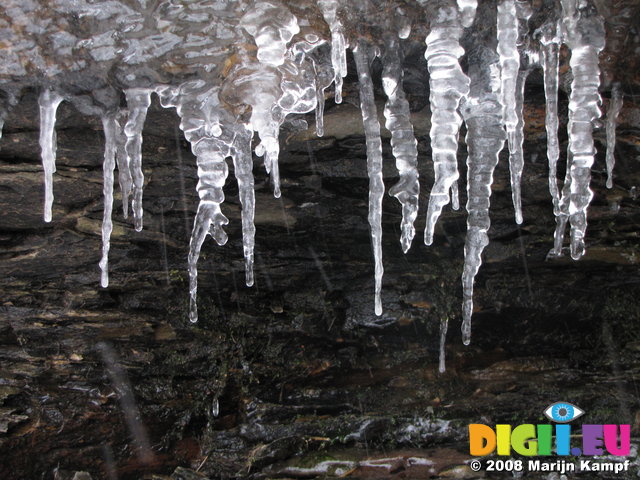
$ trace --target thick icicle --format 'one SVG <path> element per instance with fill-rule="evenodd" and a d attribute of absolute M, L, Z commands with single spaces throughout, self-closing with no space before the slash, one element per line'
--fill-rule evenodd
<path fill-rule="evenodd" d="M 224 245 L 227 241 L 227 236 L 222 227 L 228 223 L 228 219 L 221 211 L 220 206 L 224 200 L 223 188 L 228 174 L 228 169 L 225 159 L 229 152 L 225 146 L 221 146 L 219 142 L 203 139 L 191 147 L 197 157 L 198 173 L 198 180 L 197 188 L 200 199 L 191 237 L 188 259 L 188 267 L 190 283 L 189 293 L 190 297 L 189 318 L 192 322 L 196 322 L 198 318 L 197 305 L 197 264 L 201 248 L 207 234 L 210 234 L 219 245 Z"/>
<path fill-rule="evenodd" d="M 429 200 L 424 237 L 425 245 L 432 245 L 435 226 L 444 206 L 450 202 L 449 194 L 452 189 L 457 190 L 457 186 L 453 187 L 459 176 L 457 161 L 458 135 L 462 120 L 457 111 L 461 100 L 469 92 L 469 79 L 462 71 L 458 59 L 464 54 L 464 50 L 460 45 L 459 40 L 463 30 L 455 2 L 451 0 L 443 4 L 431 23 L 431 31 L 426 39 L 427 47 L 425 54 L 428 63 L 430 90 L 430 102 L 432 115 L 430 133 L 435 177 Z"/>
<path fill-rule="evenodd" d="M 245 260 L 245 271 L 246 285 L 251 287 L 254 283 L 254 275 L 253 271 L 255 239 L 255 227 L 254 223 L 255 203 L 254 180 L 252 171 L 253 167 L 253 163 L 251 151 L 251 141 L 253 133 L 250 129 L 246 129 L 244 125 L 237 125 L 236 130 L 236 134 L 233 143 L 233 148 L 231 153 L 234 165 L 235 176 L 238 183 L 239 193 L 242 209 L 242 222 L 243 252 Z"/>
<path fill-rule="evenodd" d="M 606 156 L 607 178 L 606 185 L 609 189 L 613 187 L 613 171 L 615 164 L 615 158 L 614 156 L 616 140 L 616 133 L 617 119 L 623 104 L 623 97 L 619 83 L 614 83 L 611 94 L 611 98 L 607 112 L 606 123 L 606 137 L 607 141 L 606 148 Z"/>
<path fill-rule="evenodd" d="M 142 166 L 142 133 L 148 109 L 150 105 L 150 97 L 152 90 L 148 89 L 128 89 L 125 92 L 129 113 L 129 117 L 124 129 L 127 139 L 125 147 L 127 155 L 127 161 L 130 168 L 133 185 L 133 191 L 132 208 L 134 219 L 134 223 L 136 231 L 141 231 L 143 227 L 143 206 L 142 202 L 144 182 L 144 176 Z M 123 203 L 128 200 L 125 199 L 125 193 L 128 199 L 128 192 L 123 191 Z"/>
<path fill-rule="evenodd" d="M 50 89 L 46 88 L 41 93 L 38 100 L 40 115 L 40 132 L 39 141 L 41 149 L 41 156 L 44 173 L 45 181 L 44 221 L 49 223 L 52 219 L 53 191 L 53 174 L 56 170 L 55 159 L 56 161 L 56 139 L 55 126 L 57 109 L 63 98 L 62 96 Z"/>
<path fill-rule="evenodd" d="M 279 149 L 279 141 L 278 137 L 280 124 L 284 118 L 274 118 L 274 108 L 283 94 L 281 86 L 282 74 L 274 67 L 257 62 L 246 49 L 241 48 L 238 52 L 239 63 L 223 83 L 220 95 L 228 105 L 251 105 L 250 125 L 253 131 L 258 133 L 261 142 L 255 149 L 256 155 L 263 157 L 266 171 L 270 174 L 274 190 L 274 197 L 279 198 L 281 194 L 278 163 Z"/>
<path fill-rule="evenodd" d="M 108 258 L 110 246 L 110 239 L 112 227 L 113 192 L 115 163 L 117 148 L 117 139 L 119 126 L 116 120 L 115 114 L 107 114 L 102 117 L 102 122 L 104 131 L 105 145 L 103 168 L 103 199 L 104 203 L 103 210 L 102 233 L 102 257 L 99 263 L 101 271 L 101 286 L 105 288 L 109 285 L 108 266 Z"/>
<path fill-rule="evenodd" d="M 523 166 L 523 160 L 521 148 L 519 152 L 517 146 L 518 140 L 518 126 L 517 93 L 518 73 L 520 65 L 520 55 L 517 48 L 518 32 L 518 21 L 515 0 L 503 0 L 498 3 L 497 10 L 497 31 L 498 45 L 497 50 L 500 58 L 501 72 L 501 93 L 500 97 L 503 113 L 503 118 L 507 133 L 510 152 L 509 161 L 511 176 L 511 184 L 516 223 L 520 224 L 523 220 L 522 216 L 520 182 Z"/>
<path fill-rule="evenodd" d="M 557 166 L 559 158 L 558 119 L 558 87 L 559 51 L 561 40 L 559 33 L 559 25 L 555 21 L 541 27 L 540 36 L 546 107 L 545 124 L 547 139 L 547 156 L 549 168 L 549 188 L 553 203 L 555 217 L 560 214 L 559 206 L 560 198 L 557 176 Z"/>
<path fill-rule="evenodd" d="M 375 315 L 382 315 L 381 289 L 383 273 L 382 254 L 382 201 L 384 193 L 384 185 L 382 171 L 382 146 L 380 132 L 380 127 L 377 117 L 377 111 L 375 103 L 373 86 L 370 74 L 368 44 L 362 39 L 354 52 L 360 87 L 360 101 L 367 146 L 367 168 L 369 179 L 369 211 L 368 218 L 371 230 L 372 243 L 375 265 Z"/>
<path fill-rule="evenodd" d="M 384 67 L 382 77 L 384 90 L 388 98 L 385 106 L 384 113 L 386 120 L 386 128 L 392 133 L 391 144 L 400 178 L 397 184 L 390 188 L 389 194 L 397 198 L 402 205 L 401 242 L 402 248 L 405 253 L 409 250 L 415 233 L 414 222 L 417 215 L 418 205 L 419 186 L 417 164 L 417 144 L 410 118 L 409 104 L 405 97 L 403 87 L 403 74 L 401 62 L 402 55 L 399 47 L 399 43 L 395 36 L 388 34 L 385 40 L 386 49 L 382 60 Z"/>
<path fill-rule="evenodd" d="M 602 18 L 588 8 L 580 9 L 578 0 L 561 0 L 563 15 L 564 38 L 571 51 L 570 65 L 573 77 L 569 102 L 569 148 L 571 156 L 570 174 L 571 180 L 568 214 L 571 226 L 571 256 L 575 261 L 585 253 L 584 238 L 587 225 L 587 210 L 594 193 L 590 190 L 591 169 L 594 161 L 595 151 L 593 139 L 593 122 L 599 118 L 601 113 L 599 107 L 601 99 L 598 90 L 600 82 L 600 70 L 598 64 L 598 56 L 605 43 L 605 32 Z"/>
<path fill-rule="evenodd" d="M 466 207 L 468 212 L 467 223 L 467 233 L 464 250 L 464 266 L 462 278 L 463 290 L 463 316 L 462 335 L 464 344 L 469 344 L 471 332 L 471 319 L 473 311 L 473 290 L 474 280 L 482 261 L 481 256 L 484 249 L 489 243 L 487 232 L 490 226 L 489 208 L 493 174 L 506 138 L 502 120 L 502 109 L 498 94 L 499 84 L 496 77 L 499 71 L 494 53 L 489 50 L 481 50 L 473 55 L 480 58 L 470 59 L 469 73 L 472 81 L 470 98 L 462 109 L 467 129 L 466 141 L 468 149 L 467 168 L 467 184 L 468 198 Z"/>
<path fill-rule="evenodd" d="M 182 84 L 177 90 L 167 87 L 156 89 L 163 107 L 176 107 L 181 120 L 180 126 L 191 146 L 192 152 L 196 155 L 198 180 L 197 189 L 200 200 L 195 218 L 189 247 L 188 262 L 190 304 L 189 309 L 189 320 L 195 323 L 198 319 L 197 304 L 197 265 L 202 245 L 207 235 L 211 235 L 220 246 L 227 242 L 227 236 L 223 229 L 224 225 L 228 224 L 228 220 L 220 208 L 225 198 L 223 189 L 228 173 L 228 167 L 225 159 L 230 155 L 233 138 L 228 119 L 223 119 L 224 115 L 230 117 L 221 106 L 218 94 L 218 87 L 209 88 L 204 81 L 196 80 Z"/>
<path fill-rule="evenodd" d="M 337 0 L 318 0 L 318 4 L 329 27 L 331 32 L 331 55 L 334 72 L 335 92 L 335 103 L 342 103 L 342 91 L 343 79 L 347 74 L 347 68 L 346 51 L 347 47 L 342 24 L 337 17 L 337 13 L 340 2 Z"/>

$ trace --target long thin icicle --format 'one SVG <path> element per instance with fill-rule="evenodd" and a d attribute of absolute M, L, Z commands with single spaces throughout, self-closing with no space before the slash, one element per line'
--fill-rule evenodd
<path fill-rule="evenodd" d="M 409 250 L 415 233 L 414 222 L 417 216 L 419 187 L 417 164 L 417 145 L 410 117 L 409 104 L 405 97 L 403 86 L 403 74 L 401 62 L 402 56 L 396 36 L 388 34 L 385 38 L 385 53 L 382 60 L 384 67 L 382 77 L 384 90 L 388 98 L 385 106 L 384 113 L 386 120 L 386 128 L 392 133 L 391 144 L 400 178 L 397 184 L 390 188 L 389 194 L 396 197 L 402 205 L 401 242 L 402 248 L 405 253 Z"/>
<path fill-rule="evenodd" d="M 619 83 L 614 83 L 611 94 L 611 98 L 607 112 L 606 123 L 606 137 L 607 141 L 606 150 L 606 155 L 607 177 L 606 185 L 609 189 L 613 187 L 613 171 L 615 164 L 615 155 L 616 133 L 617 119 L 623 104 L 623 98 L 621 88 Z"/>
<path fill-rule="evenodd" d="M 461 100 L 469 91 L 469 80 L 460 67 L 459 58 L 464 54 L 464 50 L 460 45 L 459 40 L 463 30 L 455 2 L 451 1 L 441 7 L 436 17 L 432 20 L 430 32 L 426 40 L 427 48 L 425 55 L 428 63 L 430 90 L 430 102 L 432 115 L 430 133 L 435 177 L 429 200 L 424 237 L 424 244 L 432 245 L 435 226 L 444 206 L 450 202 L 449 192 L 453 190 L 457 194 L 457 185 L 453 187 L 459 177 L 457 162 L 458 134 L 462 120 L 457 111 Z"/>
<path fill-rule="evenodd" d="M 362 39 L 354 53 L 359 79 L 361 112 L 365 131 L 367 150 L 367 168 L 369 179 L 369 211 L 368 218 L 370 226 L 375 266 L 375 315 L 382 315 L 381 289 L 383 273 L 382 254 L 382 201 L 385 189 L 382 172 L 382 145 L 380 133 L 380 127 L 377 117 L 377 111 L 375 103 L 373 84 L 371 78 L 369 64 L 368 44 Z"/>
<path fill-rule="evenodd" d="M 518 34 L 518 21 L 515 0 L 502 0 L 497 7 L 497 31 L 498 45 L 497 50 L 500 58 L 501 72 L 501 102 L 503 113 L 503 118 L 507 133 L 510 152 L 509 162 L 511 174 L 511 184 L 516 223 L 521 224 L 523 220 L 522 216 L 520 182 L 523 166 L 523 159 L 517 150 L 518 137 L 517 89 L 518 74 L 520 63 L 520 57 L 517 46 Z"/>
<path fill-rule="evenodd" d="M 337 17 L 337 11 L 340 4 L 339 0 L 318 0 L 318 4 L 329 27 L 331 32 L 331 55 L 334 72 L 335 92 L 335 103 L 342 103 L 342 91 L 343 79 L 347 74 L 347 67 L 346 52 L 347 46 L 344 34 L 344 30 L 340 21 Z"/>
<path fill-rule="evenodd" d="M 233 144 L 232 155 L 234 166 L 235 176 L 238 183 L 239 193 L 242 209 L 242 224 L 243 250 L 245 261 L 245 271 L 246 285 L 251 287 L 254 283 L 254 274 L 253 270 L 255 241 L 255 224 L 254 226 L 255 206 L 254 178 L 252 173 L 253 165 L 251 147 L 252 131 L 243 125 L 238 125 Z"/>
<path fill-rule="evenodd" d="M 504 146 L 506 135 L 503 125 L 502 106 L 499 99 L 499 83 L 496 78 L 499 74 L 498 61 L 494 52 L 477 46 L 478 51 L 473 52 L 474 60 L 470 60 L 469 75 L 471 79 L 470 96 L 462 110 L 467 129 L 466 141 L 468 150 L 467 165 L 467 233 L 464 250 L 464 265 L 462 277 L 463 293 L 463 313 L 462 338 L 465 345 L 470 344 L 474 280 L 482 261 L 481 255 L 489 240 L 487 233 L 490 226 L 489 207 L 494 171 L 499 159 L 499 154 Z"/>
<path fill-rule="evenodd" d="M 41 149 L 41 156 L 44 173 L 45 181 L 44 221 L 49 223 L 52 219 L 53 191 L 53 174 L 56 170 L 56 140 L 55 125 L 57 108 L 64 98 L 52 90 L 47 88 L 42 91 L 38 99 L 40 114 L 40 132 L 39 141 Z"/>
<path fill-rule="evenodd" d="M 523 147 L 524 139 L 524 93 L 526 80 L 531 71 L 531 68 L 523 68 L 517 72 L 515 99 L 516 125 L 512 131 L 507 131 L 507 139 L 509 147 L 509 161 L 511 177 L 512 191 L 512 200 L 514 205 L 517 205 L 516 212 L 520 210 L 520 216 L 515 219 L 517 223 L 522 223 L 521 188 L 521 181 L 524 163 L 524 151 Z"/>
<path fill-rule="evenodd" d="M 105 146 L 103 166 L 103 199 L 104 203 L 103 210 L 102 233 L 102 257 L 99 263 L 101 271 L 101 286 L 107 288 L 109 283 L 108 266 L 108 258 L 110 246 L 110 238 L 112 231 L 113 187 L 114 185 L 114 174 L 117 145 L 118 125 L 116 119 L 115 114 L 107 114 L 102 117 L 105 141 Z"/>
<path fill-rule="evenodd" d="M 584 239 L 587 225 L 587 210 L 594 193 L 590 190 L 591 169 L 594 161 L 595 151 L 593 139 L 593 123 L 601 114 L 599 106 L 601 100 L 598 90 L 600 82 L 600 71 L 598 63 L 599 52 L 605 47 L 605 32 L 602 18 L 587 9 L 579 10 L 579 0 L 561 0 L 563 15 L 564 38 L 571 51 L 570 64 L 573 76 L 569 105 L 569 148 L 571 155 L 570 175 L 571 179 L 569 209 L 569 218 L 571 226 L 571 256 L 575 261 L 585 253 Z"/>
<path fill-rule="evenodd" d="M 542 26 L 540 40 L 542 47 L 542 61 L 546 107 L 545 124 L 547 139 L 547 156 L 549 168 L 549 188 L 553 203 L 554 215 L 558 216 L 560 212 L 559 206 L 560 198 L 557 176 L 557 166 L 559 158 L 558 119 L 558 87 L 559 51 L 561 40 L 559 33 L 559 26 L 556 21 Z"/>
<path fill-rule="evenodd" d="M 153 90 L 147 89 L 128 89 L 125 92 L 129 113 L 129 117 L 124 129 L 127 139 L 125 147 L 133 184 L 133 191 L 132 208 L 134 219 L 134 224 L 136 231 L 141 231 L 143 227 L 143 202 L 142 204 L 144 181 L 144 176 L 142 166 L 142 133 L 148 109 L 151 101 L 150 96 Z M 125 196 L 125 192 L 123 190 L 123 202 L 126 201 Z"/>

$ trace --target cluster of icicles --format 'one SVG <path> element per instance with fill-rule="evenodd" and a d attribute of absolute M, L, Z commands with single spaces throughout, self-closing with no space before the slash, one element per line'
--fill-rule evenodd
<path fill-rule="evenodd" d="M 142 133 L 151 94 L 156 92 L 163 107 L 175 107 L 181 119 L 180 125 L 197 159 L 199 204 L 191 238 L 188 262 L 190 285 L 190 321 L 197 321 L 197 263 L 201 247 L 208 233 L 221 246 L 228 240 L 223 228 L 229 222 L 220 210 L 224 199 L 223 187 L 228 173 L 226 158 L 232 157 L 242 205 L 242 227 L 247 286 L 253 285 L 254 228 L 254 191 L 252 143 L 256 133 L 258 138 L 255 154 L 264 158 L 264 166 L 271 176 L 275 197 L 281 196 L 278 163 L 280 127 L 288 114 L 316 111 L 316 134 L 323 135 L 324 90 L 334 82 L 336 103 L 342 102 L 342 82 L 347 73 L 346 48 L 352 48 L 359 80 L 361 109 L 366 139 L 369 182 L 369 219 L 375 264 L 375 314 L 382 315 L 381 289 L 383 272 L 381 215 L 384 190 L 382 144 L 370 68 L 374 56 L 381 55 L 383 88 L 387 98 L 384 113 L 400 181 L 389 190 L 402 205 L 401 244 L 405 252 L 410 248 L 415 232 L 419 190 L 416 141 L 403 88 L 402 54 L 399 41 L 411 33 L 405 18 L 397 19 L 383 39 L 383 54 L 364 38 L 348 43 L 339 14 L 339 0 L 316 0 L 332 33 L 330 45 L 313 33 L 297 36 L 305 40 L 290 42 L 301 30 L 296 17 L 283 5 L 274 1 L 257 1 L 241 20 L 241 26 L 254 38 L 258 53 L 239 47 L 236 61 L 220 86 L 201 78 L 181 85 L 126 90 L 127 109 L 102 115 L 106 145 L 104 156 L 104 198 L 102 274 L 101 285 L 108 286 L 108 259 L 113 197 L 114 170 L 117 163 L 125 218 L 130 200 L 136 231 L 143 228 L 143 175 L 141 155 Z M 541 46 L 536 50 L 524 48 L 521 39 L 530 37 L 527 22 L 532 10 L 524 0 L 499 0 L 497 8 L 497 49 L 470 62 L 467 74 L 459 63 L 465 52 L 459 43 L 465 28 L 471 27 L 478 6 L 476 0 L 441 0 L 431 18 L 426 43 L 432 118 L 430 134 L 435 178 L 426 212 L 425 245 L 433 242 L 435 225 L 444 207 L 451 202 L 454 209 L 458 209 L 458 136 L 462 122 L 466 122 L 468 210 L 468 225 L 463 276 L 463 342 L 468 345 L 470 338 L 474 278 L 480 266 L 482 250 L 488 245 L 489 203 L 494 170 L 507 140 L 515 221 L 522 223 L 520 184 L 523 167 L 523 103 L 525 79 L 534 66 L 542 66 L 544 76 L 549 184 L 557 225 L 552 255 L 561 255 L 565 226 L 570 222 L 570 251 L 574 260 L 583 255 L 587 208 L 591 200 L 590 170 L 594 160 L 593 122 L 600 117 L 598 54 L 604 46 L 604 22 L 578 0 L 561 0 L 561 13 L 532 34 Z M 63 96 L 47 88 L 40 95 L 42 161 L 45 174 L 45 221 L 50 221 L 53 198 L 51 177 L 55 170 L 55 116 Z M 572 82 L 570 87 L 568 164 L 562 188 L 556 177 L 559 156 L 558 127 L 558 72 L 560 47 L 564 43 L 571 51 Z M 614 89 L 607 120 L 607 185 L 611 187 L 616 118 L 622 103 L 619 89 Z M 245 106 L 250 107 L 250 116 L 236 114 Z"/>

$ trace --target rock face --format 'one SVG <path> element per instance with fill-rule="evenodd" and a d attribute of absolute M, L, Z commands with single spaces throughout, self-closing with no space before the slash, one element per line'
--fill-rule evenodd
<path fill-rule="evenodd" d="M 540 72 L 532 72 L 526 87 L 522 226 L 514 224 L 506 151 L 495 172 L 488 246 L 476 281 L 473 338 L 469 347 L 461 345 L 460 283 L 466 227 L 465 213 L 445 207 L 430 247 L 417 240 L 405 255 L 399 242 L 401 205 L 387 194 L 383 199 L 382 244 L 384 253 L 383 316 L 373 311 L 373 272 L 367 215 L 368 180 L 364 133 L 357 99 L 356 70 L 350 53 L 342 106 L 327 99 L 323 139 L 291 122 L 280 133 L 282 198 L 275 199 L 261 159 L 255 158 L 256 208 L 255 286 L 245 288 L 238 187 L 231 174 L 225 184 L 228 243 L 222 248 L 206 240 L 199 263 L 199 323 L 189 324 L 186 267 L 189 238 L 198 201 L 196 164 L 173 110 L 162 109 L 154 96 L 145 126 L 143 147 L 145 226 L 140 233 L 122 215 L 121 196 L 116 192 L 108 288 L 100 288 L 103 135 L 101 122 L 63 102 L 58 112 L 53 222 L 42 222 L 43 188 L 39 146 L 37 91 L 26 88 L 6 120 L 0 147 L 0 458 L 0 477 L 9 479 L 274 478 L 418 478 L 441 477 L 470 478 L 467 431 L 468 423 L 546 423 L 542 411 L 557 400 L 570 401 L 586 411 L 584 423 L 630 423 L 637 437 L 640 402 L 636 389 L 640 351 L 636 322 L 640 317 L 638 260 L 640 107 L 632 94 L 637 85 L 637 55 L 623 55 L 639 43 L 636 29 L 623 39 L 617 30 L 637 7 L 636 2 L 616 2 L 607 23 L 610 42 L 602 54 L 608 80 L 623 82 L 624 105 L 619 118 L 613 190 L 606 189 L 605 131 L 596 129 L 597 156 L 591 184 L 595 194 L 589 213 L 586 256 L 576 263 L 566 256 L 549 260 L 554 224 L 547 182 L 543 87 Z M 421 194 L 416 231 L 424 231 L 426 203 L 433 182 L 426 59 L 406 46 L 405 87 L 418 143 Z M 388 133 L 383 129 L 383 176 L 387 187 L 396 182 Z M 440 331 L 445 320 L 447 372 L 438 374 Z M 459 151 L 461 206 L 467 201 L 463 143 Z M 378 99 L 383 99 L 379 63 L 373 63 L 372 76 Z M 566 132 L 567 96 L 560 94 L 560 125 Z M 567 137 L 560 134 L 562 158 L 567 154 Z M 313 125 L 313 115 L 296 117 Z M 635 478 L 636 465 L 624 475 Z"/>

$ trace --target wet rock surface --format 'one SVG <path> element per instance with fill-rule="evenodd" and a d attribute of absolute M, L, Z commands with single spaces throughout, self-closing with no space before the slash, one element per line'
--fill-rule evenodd
<path fill-rule="evenodd" d="M 325 138 L 315 139 L 310 131 L 282 131 L 282 199 L 274 199 L 260 159 L 254 158 L 256 181 L 256 286 L 244 287 L 239 192 L 231 175 L 225 187 L 229 242 L 222 248 L 207 240 L 199 264 L 199 324 L 189 324 L 186 259 L 197 198 L 195 161 L 177 126 L 178 116 L 154 102 L 145 126 L 143 149 L 145 228 L 139 234 L 123 216 L 116 192 L 109 289 L 99 288 L 103 137 L 99 120 L 81 115 L 64 102 L 58 111 L 58 155 L 52 224 L 42 222 L 43 187 L 38 144 L 37 93 L 28 90 L 6 120 L 0 151 L 0 475 L 8 479 L 130 479 L 325 478 L 496 478 L 500 475 L 468 469 L 468 423 L 547 423 L 542 412 L 553 401 L 568 400 L 584 409 L 589 423 L 631 423 L 636 444 L 640 403 L 637 389 L 640 361 L 638 244 L 640 111 L 634 96 L 628 96 L 620 116 L 614 189 L 605 190 L 604 131 L 595 133 L 599 151 L 592 184 L 596 194 L 590 210 L 586 257 L 576 263 L 567 256 L 548 261 L 554 224 L 547 184 L 542 87 L 533 78 L 526 97 L 526 161 L 523 188 L 524 225 L 514 225 L 505 151 L 496 172 L 491 211 L 490 243 L 476 281 L 472 344 L 465 348 L 460 341 L 461 274 L 466 214 L 445 209 L 430 248 L 418 240 L 404 256 L 399 244 L 400 205 L 389 195 L 383 200 L 383 316 L 373 312 L 373 273 L 367 217 L 366 155 L 359 110 L 327 104 Z M 426 112 L 423 105 L 415 109 L 422 194 L 416 230 L 423 231 L 425 204 L 433 179 Z M 438 374 L 440 322 L 448 318 L 447 373 Z M 395 182 L 389 145 L 384 141 L 385 183 Z M 467 201 L 461 179 L 461 204 Z M 602 473 L 579 478 L 609 478 Z"/>

